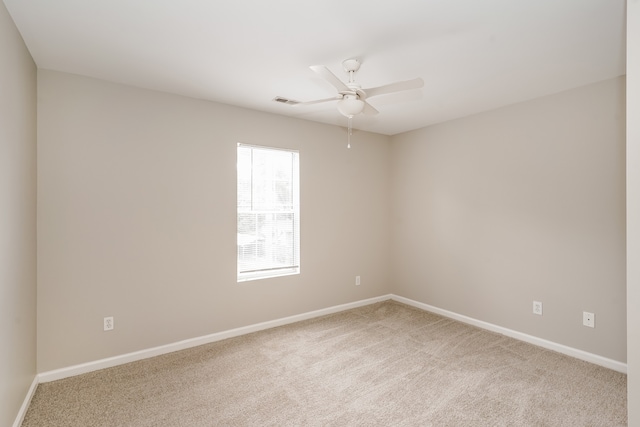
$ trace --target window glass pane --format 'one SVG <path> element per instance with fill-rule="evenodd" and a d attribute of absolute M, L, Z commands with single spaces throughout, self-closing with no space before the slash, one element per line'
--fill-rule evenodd
<path fill-rule="evenodd" d="M 251 154 L 251 150 L 246 148 L 238 147 L 237 172 L 237 176 L 238 208 L 247 209 L 251 209 Z"/>
<path fill-rule="evenodd" d="M 238 280 L 246 280 L 299 272 L 299 201 L 298 153 L 291 151 L 239 145 L 238 150 L 237 180 L 238 200 L 237 246 L 238 252 Z"/>

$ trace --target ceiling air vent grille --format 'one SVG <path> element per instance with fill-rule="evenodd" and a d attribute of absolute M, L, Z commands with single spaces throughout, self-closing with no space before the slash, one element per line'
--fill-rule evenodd
<path fill-rule="evenodd" d="M 277 102 L 289 105 L 296 105 L 300 103 L 301 102 L 289 99 L 282 97 L 278 96 L 273 99 L 273 100 Z"/>

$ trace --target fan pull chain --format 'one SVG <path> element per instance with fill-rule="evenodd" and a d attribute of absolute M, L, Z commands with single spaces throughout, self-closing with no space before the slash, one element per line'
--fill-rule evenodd
<path fill-rule="evenodd" d="M 349 116 L 348 117 L 348 143 L 347 148 L 351 149 L 351 144 L 350 144 L 352 132 L 352 120 L 353 116 L 351 115 Z"/>

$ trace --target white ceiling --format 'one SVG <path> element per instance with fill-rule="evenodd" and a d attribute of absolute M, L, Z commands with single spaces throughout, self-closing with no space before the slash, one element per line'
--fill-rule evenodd
<path fill-rule="evenodd" d="M 363 62 L 355 78 L 364 88 L 421 77 L 425 88 L 371 98 L 369 102 L 381 112 L 375 116 L 356 116 L 354 128 L 391 135 L 625 74 L 625 0 L 211 0 L 4 0 L 38 67 L 62 71 L 274 113 L 343 126 L 348 120 L 337 112 L 334 102 L 310 106 L 289 106 L 272 101 L 276 95 L 303 101 L 334 96 L 336 90 L 308 68 L 312 65 L 325 65 L 344 81 L 348 78 L 340 62 L 354 56 Z"/>

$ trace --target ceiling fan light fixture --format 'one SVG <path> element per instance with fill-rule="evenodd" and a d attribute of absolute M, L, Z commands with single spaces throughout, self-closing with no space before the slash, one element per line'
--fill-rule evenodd
<path fill-rule="evenodd" d="M 342 99 L 338 101 L 337 106 L 340 113 L 347 117 L 351 117 L 356 115 L 362 112 L 364 108 L 364 102 L 353 95 L 345 95 Z"/>

